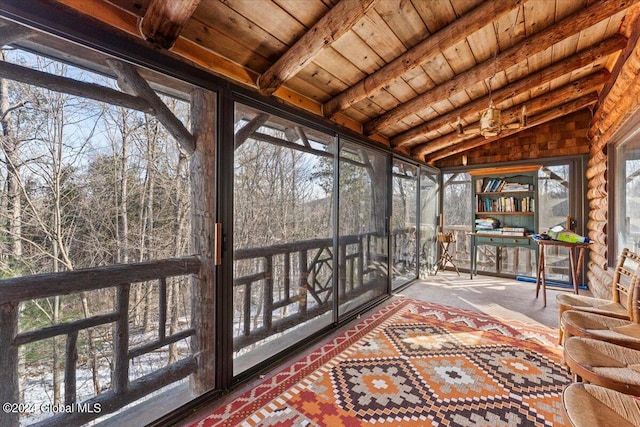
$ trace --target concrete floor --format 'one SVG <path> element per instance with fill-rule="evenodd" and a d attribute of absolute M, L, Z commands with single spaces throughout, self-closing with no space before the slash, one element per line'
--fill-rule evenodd
<path fill-rule="evenodd" d="M 558 317 L 558 311 L 555 300 L 557 294 L 573 290 L 547 287 L 547 307 L 543 306 L 542 290 L 537 300 L 535 296 L 535 283 L 520 281 L 511 279 L 480 275 L 470 279 L 468 274 L 463 273 L 459 276 L 453 271 L 442 271 L 435 275 L 415 282 L 410 286 L 397 294 L 412 298 L 475 311 L 508 319 L 514 319 L 524 322 L 541 324 L 557 329 Z M 580 290 L 581 295 L 588 292 Z"/>

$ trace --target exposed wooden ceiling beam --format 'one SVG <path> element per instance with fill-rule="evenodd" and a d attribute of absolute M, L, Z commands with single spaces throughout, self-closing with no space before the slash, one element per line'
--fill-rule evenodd
<path fill-rule="evenodd" d="M 640 0 L 597 0 L 554 25 L 550 26 L 503 51 L 494 58 L 488 59 L 474 68 L 460 74 L 451 80 L 435 87 L 424 93 L 368 122 L 364 127 L 364 133 L 370 134 L 390 126 L 410 115 L 423 110 L 428 106 L 439 103 L 447 98 L 489 78 L 495 74 L 495 69 L 504 70 L 520 62 L 585 29 L 590 27 L 615 14 L 628 8 Z"/>
<path fill-rule="evenodd" d="M 201 0 L 152 0 L 148 7 L 146 12 L 140 23 L 140 33 L 146 40 L 155 45 L 164 49 L 169 49 L 173 46 L 185 25 L 194 12 Z"/>
<path fill-rule="evenodd" d="M 377 91 L 387 84 L 418 66 L 427 62 L 445 50 L 487 25 L 492 21 L 520 6 L 521 0 L 511 1 L 494 1 L 484 2 L 479 6 L 431 36 L 427 38 L 374 73 L 365 78 L 323 105 L 323 114 L 327 117 L 331 117 L 338 112 L 346 109 Z"/>
<path fill-rule="evenodd" d="M 457 145 L 437 152 L 425 157 L 425 162 L 432 163 L 443 158 L 464 152 L 515 134 L 574 112 L 593 105 L 598 101 L 598 97 L 597 93 L 593 92 L 578 99 L 566 103 L 562 105 L 548 110 L 538 115 L 531 117 L 526 126 L 522 128 L 504 131 L 498 136 L 487 139 L 483 137 L 477 137 L 473 139 Z"/>
<path fill-rule="evenodd" d="M 624 49 L 628 40 L 622 36 L 616 35 L 595 46 L 585 49 L 574 55 L 514 82 L 492 93 L 491 97 L 485 96 L 404 132 L 390 139 L 393 147 L 410 145 L 427 134 L 448 125 L 453 126 L 459 117 L 465 119 L 473 115 L 478 114 L 486 109 L 491 98 L 496 105 L 522 93 L 536 88 L 557 78 L 575 71 L 617 51 Z"/>
<path fill-rule="evenodd" d="M 587 93 L 595 92 L 603 86 L 609 77 L 609 73 L 603 70 L 597 72 L 557 89 L 533 98 L 522 104 L 514 106 L 502 112 L 503 122 L 508 123 L 515 121 L 518 117 L 523 105 L 529 115 L 534 115 L 565 102 L 569 99 L 575 99 L 582 96 Z M 412 154 L 418 156 L 427 155 L 443 149 L 459 144 L 465 140 L 454 132 L 439 138 L 417 146 L 412 150 Z M 505 129 L 500 135 L 507 133 Z"/>
<path fill-rule="evenodd" d="M 601 92 L 599 105 L 603 105 L 612 88 L 620 76 L 624 65 L 638 47 L 640 42 L 640 5 L 629 10 L 625 16 L 625 20 L 622 26 L 621 30 L 626 32 L 629 36 L 629 40 L 626 48 L 619 56 L 611 71 L 612 75 L 612 79 L 607 83 Z M 597 123 L 604 112 L 607 108 L 597 108 L 594 115 L 592 123 Z M 597 126 L 593 126 L 590 131 L 596 130 Z"/>
<path fill-rule="evenodd" d="M 342 0 L 327 13 L 268 69 L 258 78 L 257 85 L 260 91 L 265 94 L 270 95 L 274 92 L 285 82 L 294 76 L 307 65 L 324 49 L 351 29 L 373 6 L 377 0 Z"/>
<path fill-rule="evenodd" d="M 116 75 L 118 84 L 123 91 L 139 97 L 143 99 L 151 105 L 154 110 L 155 116 L 184 149 L 190 154 L 195 153 L 195 137 L 173 113 L 140 75 L 133 66 L 118 60 L 108 58 L 106 61 Z"/>

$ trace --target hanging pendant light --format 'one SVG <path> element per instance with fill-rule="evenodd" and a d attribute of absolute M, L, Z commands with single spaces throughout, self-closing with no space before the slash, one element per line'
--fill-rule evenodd
<path fill-rule="evenodd" d="M 501 133 L 502 129 L 501 111 L 496 108 L 492 100 L 490 100 L 489 107 L 482 114 L 479 121 L 480 129 L 480 134 L 486 138 L 497 136 Z"/>

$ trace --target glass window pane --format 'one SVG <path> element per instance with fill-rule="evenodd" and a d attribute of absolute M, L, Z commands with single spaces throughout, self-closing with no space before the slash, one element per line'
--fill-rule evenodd
<path fill-rule="evenodd" d="M 338 291 L 340 304 L 339 313 L 342 315 L 385 293 L 388 285 L 388 241 L 387 224 L 388 212 L 387 208 L 388 156 L 350 143 L 342 143 L 340 152 L 339 211 L 338 229 L 339 233 L 339 270 Z"/>
<path fill-rule="evenodd" d="M 419 248 L 420 270 L 421 277 L 431 274 L 435 271 L 436 262 L 438 258 L 437 253 L 438 210 L 439 206 L 439 201 L 438 197 L 439 189 L 439 174 L 426 168 L 421 168 L 420 173 L 420 244 Z"/>
<path fill-rule="evenodd" d="M 394 160 L 392 171 L 392 187 L 393 191 L 392 210 L 392 276 L 394 289 L 403 284 L 417 277 L 417 250 L 416 243 L 418 167 L 399 160 Z"/>
<path fill-rule="evenodd" d="M 624 248 L 628 248 L 636 253 L 640 253 L 640 137 L 637 133 L 616 149 L 616 163 L 615 167 L 616 175 L 615 191 L 616 207 L 616 249 L 618 257 Z"/>
<path fill-rule="evenodd" d="M 240 104 L 236 104 L 235 122 L 234 187 L 234 305 L 233 310 L 234 376 L 294 344 L 300 336 L 306 336 L 332 323 L 333 275 L 333 178 L 334 174 L 333 137 L 272 115 Z"/>
<path fill-rule="evenodd" d="M 570 165 L 563 165 L 545 166 L 540 169 L 538 178 L 539 216 L 539 232 L 544 232 L 558 224 L 565 226 L 570 212 L 570 198 L 571 192 L 569 191 Z M 563 247 L 548 246 L 545 250 L 545 273 L 548 280 L 563 281 L 569 282 L 570 278 L 570 263 L 568 249 Z"/>
<path fill-rule="evenodd" d="M 467 233 L 471 232 L 472 211 L 471 192 L 471 179 L 468 173 L 460 172 L 443 174 L 443 227 L 442 231 L 445 233 L 453 233 L 456 242 L 448 248 L 458 268 L 469 268 L 470 260 L 470 243 Z M 479 250 L 478 258 L 479 262 L 482 254 Z"/>

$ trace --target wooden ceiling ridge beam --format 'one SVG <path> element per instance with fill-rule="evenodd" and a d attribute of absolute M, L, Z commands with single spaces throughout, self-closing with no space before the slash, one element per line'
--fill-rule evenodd
<path fill-rule="evenodd" d="M 522 107 L 524 106 L 529 115 L 535 115 L 544 111 L 562 104 L 569 99 L 575 99 L 582 96 L 587 93 L 597 92 L 605 83 L 608 79 L 610 75 L 606 70 L 601 70 L 576 81 L 567 84 L 559 88 L 540 95 L 521 104 L 512 107 L 502 112 L 503 119 L 505 123 L 513 122 L 519 117 Z M 459 144 L 465 141 L 456 132 L 452 132 L 437 139 L 416 146 L 412 151 L 412 155 L 419 156 L 431 154 L 440 150 L 449 148 L 453 145 Z M 526 127 L 530 127 L 530 122 L 528 119 Z M 505 134 L 508 131 L 504 129 L 501 135 Z"/>
<path fill-rule="evenodd" d="M 189 154 L 194 154 L 196 146 L 196 138 L 173 113 L 132 65 L 114 59 L 108 58 L 106 61 L 116 75 L 118 84 L 123 91 L 139 97 L 143 99 L 153 108 L 154 114 L 167 130 Z"/>
<path fill-rule="evenodd" d="M 459 118 L 465 120 L 472 115 L 480 113 L 486 109 L 491 99 L 496 105 L 508 99 L 519 95 L 590 64 L 603 57 L 624 49 L 627 43 L 626 37 L 619 35 L 615 35 L 595 46 L 589 47 L 565 59 L 551 65 L 533 74 L 524 77 L 492 92 L 491 96 L 484 96 L 449 112 L 399 134 L 391 139 L 392 147 L 406 146 L 429 133 L 454 123 Z"/>
<path fill-rule="evenodd" d="M 444 149 L 425 157 L 424 161 L 431 164 L 438 160 L 467 151 L 498 140 L 510 136 L 539 125 L 543 124 L 560 117 L 573 113 L 596 104 L 598 100 L 598 95 L 595 91 L 588 94 L 541 113 L 530 118 L 526 126 L 518 129 L 508 130 L 495 137 L 487 139 L 483 137 L 477 137 L 451 148 Z"/>
<path fill-rule="evenodd" d="M 162 0 L 152 0 L 148 7 L 146 12 L 139 25 L 140 34 L 149 42 L 156 46 L 167 50 L 171 48 L 178 38 L 182 30 L 195 11 L 201 0 L 174 0 L 170 1 Z"/>
<path fill-rule="evenodd" d="M 579 33 L 584 30 L 621 11 L 625 10 L 640 0 L 596 0 L 586 7 L 566 17 L 559 22 L 544 29 L 507 49 L 495 56 L 443 83 L 385 113 L 365 124 L 364 129 L 365 134 L 370 135 L 382 129 L 390 126 L 402 120 L 406 117 L 449 98 L 451 96 L 464 90 L 493 76 L 496 69 L 504 70 L 521 62 L 533 55 L 543 51 L 571 36 Z"/>
<path fill-rule="evenodd" d="M 376 92 L 389 83 L 418 66 L 429 61 L 445 50 L 451 47 L 482 28 L 490 22 L 519 7 L 522 0 L 514 1 L 493 1 L 485 2 L 460 18 L 419 43 L 372 74 L 366 77 L 327 102 L 323 106 L 323 114 L 329 118 Z"/>
<path fill-rule="evenodd" d="M 318 56 L 322 50 L 330 45 L 350 30 L 373 6 L 379 0 L 342 0 L 327 13 L 308 31 L 296 42 L 270 67 L 258 77 L 257 82 L 258 89 L 265 95 L 271 95 L 285 82 L 293 77 Z"/>

